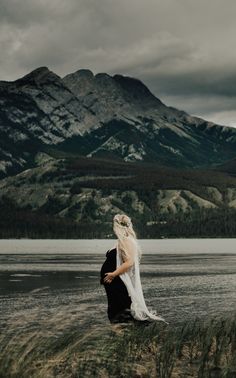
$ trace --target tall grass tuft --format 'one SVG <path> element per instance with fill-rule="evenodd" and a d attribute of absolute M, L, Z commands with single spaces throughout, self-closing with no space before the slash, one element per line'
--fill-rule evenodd
<path fill-rule="evenodd" d="M 125 377 L 140 377 L 147 378 L 151 377 L 166 378 L 170 377 L 227 378 L 236 376 L 236 315 L 229 318 L 214 318 L 203 321 L 199 319 L 180 325 L 171 324 L 167 325 L 160 322 L 154 322 L 145 326 L 141 324 L 124 324 L 112 325 L 105 323 L 96 324 L 88 319 L 82 322 L 80 318 L 73 314 L 61 311 L 57 315 L 40 318 L 33 314 L 11 319 L 2 327 L 0 335 L 0 377 L 27 378 L 47 378 L 55 377 L 59 378 L 96 377 L 100 378 Z"/>

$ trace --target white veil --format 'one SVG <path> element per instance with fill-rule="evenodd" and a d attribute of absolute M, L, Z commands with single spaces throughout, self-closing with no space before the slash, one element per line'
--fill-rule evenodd
<path fill-rule="evenodd" d="M 162 317 L 158 315 L 153 311 L 149 311 L 146 305 L 144 297 L 141 283 L 140 274 L 138 254 L 135 252 L 134 264 L 129 270 L 122 274 L 120 274 L 120 277 L 124 283 L 127 289 L 128 293 L 131 298 L 132 303 L 131 304 L 131 313 L 134 318 L 138 320 L 145 320 L 150 319 L 162 321 L 166 322 Z M 121 256 L 121 252 L 119 249 L 118 240 L 116 244 L 117 252 L 116 258 L 117 264 L 117 269 L 123 262 Z"/>
<path fill-rule="evenodd" d="M 139 266 L 141 254 L 141 250 L 135 237 L 136 235 L 132 228 L 132 224 L 130 220 L 129 225 L 131 228 L 132 232 L 123 233 L 123 237 L 118 239 L 115 244 L 117 252 L 116 257 L 117 268 L 124 262 L 121 256 L 127 255 L 132 255 L 134 263 L 129 270 L 124 273 L 119 275 L 126 287 L 129 295 L 131 298 L 131 306 L 130 310 L 133 317 L 138 320 L 146 320 L 150 319 L 154 320 L 163 321 L 168 324 L 161 316 L 157 315 L 156 311 L 149 311 L 146 305 L 143 293 L 140 276 L 140 271 Z M 119 246 L 119 240 L 121 245 L 121 249 Z M 123 229 L 122 223 L 121 226 Z M 115 215 L 116 221 L 117 219 Z"/>

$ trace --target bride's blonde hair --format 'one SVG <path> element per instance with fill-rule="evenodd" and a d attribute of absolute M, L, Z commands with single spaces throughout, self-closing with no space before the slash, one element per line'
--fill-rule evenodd
<path fill-rule="evenodd" d="M 137 251 L 139 256 L 139 260 L 141 258 L 142 252 L 141 248 L 138 242 L 136 232 L 134 231 L 132 222 L 130 217 L 125 214 L 116 214 L 113 218 L 113 230 L 117 237 L 120 243 L 120 245 L 124 247 L 123 249 L 125 252 L 125 240 L 130 236 L 132 237 L 135 242 L 137 246 Z"/>

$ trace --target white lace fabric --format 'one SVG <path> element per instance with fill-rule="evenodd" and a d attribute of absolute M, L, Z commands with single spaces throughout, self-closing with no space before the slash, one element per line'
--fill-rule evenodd
<path fill-rule="evenodd" d="M 130 237 L 122 239 L 122 250 L 119 248 L 118 239 L 116 245 L 117 251 L 116 258 L 117 268 L 123 263 L 122 259 L 123 253 L 123 249 L 125 249 L 125 256 L 129 256 L 134 262 L 134 263 L 129 270 L 120 275 L 120 277 L 124 283 L 127 289 L 128 293 L 131 298 L 131 308 L 130 308 L 132 316 L 137 320 L 153 320 L 162 321 L 168 324 L 163 317 L 159 316 L 155 311 L 149 311 L 146 305 L 143 293 L 140 276 L 139 261 L 139 257 L 137 249 L 137 244 L 134 238 Z"/>

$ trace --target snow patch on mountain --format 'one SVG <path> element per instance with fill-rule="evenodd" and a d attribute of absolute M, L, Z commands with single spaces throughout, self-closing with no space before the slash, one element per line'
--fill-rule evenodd
<path fill-rule="evenodd" d="M 119 152 L 123 155 L 125 152 L 127 148 L 127 145 L 123 142 L 119 141 L 113 136 L 112 136 L 105 142 L 86 156 L 90 157 L 96 154 L 98 151 L 105 150 Z"/>
<path fill-rule="evenodd" d="M 4 173 L 6 173 L 8 168 L 12 167 L 13 163 L 10 161 L 1 160 L 0 163 L 0 171 Z"/>
<path fill-rule="evenodd" d="M 144 155 L 146 155 L 146 153 L 142 145 L 141 146 L 137 148 L 134 144 L 130 144 L 128 148 L 128 155 L 125 156 L 124 160 L 127 161 L 132 161 L 143 160 Z"/>
<path fill-rule="evenodd" d="M 178 155 L 183 156 L 183 155 L 180 150 L 174 149 L 173 147 L 169 146 L 166 145 L 160 142 L 159 145 L 168 150 L 174 154 Z"/>

